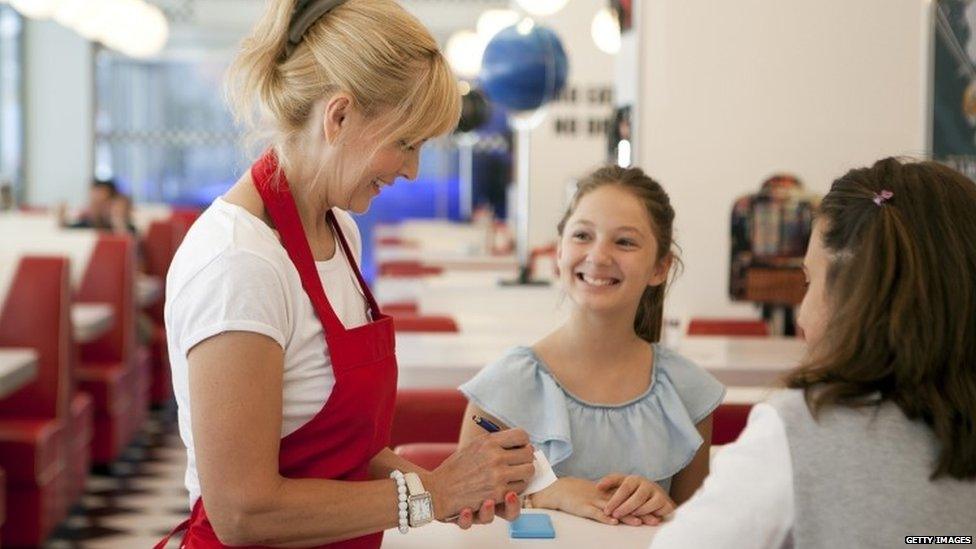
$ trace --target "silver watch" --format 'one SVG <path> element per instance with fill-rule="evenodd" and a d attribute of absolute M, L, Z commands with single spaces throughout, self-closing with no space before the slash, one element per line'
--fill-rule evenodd
<path fill-rule="evenodd" d="M 419 527 L 428 524 L 433 520 L 434 516 L 433 504 L 431 494 L 425 490 L 419 476 L 415 473 L 405 473 L 405 478 L 408 494 L 408 500 L 409 522 L 410 527 Z"/>

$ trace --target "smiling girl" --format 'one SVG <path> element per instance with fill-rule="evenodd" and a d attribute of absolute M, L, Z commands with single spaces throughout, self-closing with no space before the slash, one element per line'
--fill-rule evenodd
<path fill-rule="evenodd" d="M 603 167 L 583 180 L 558 227 L 560 238 L 557 250 L 558 278 L 572 306 L 568 320 L 532 347 L 516 347 L 460 388 L 470 401 L 466 415 L 481 414 L 506 425 L 526 429 L 534 446 L 544 451 L 560 480 L 530 497 L 531 506 L 556 509 L 610 524 L 655 524 L 693 494 L 707 474 L 712 411 L 721 401 L 725 390 L 712 376 L 680 355 L 659 345 L 666 282 L 676 260 L 672 247 L 673 210 L 668 196 L 659 184 L 635 168 Z M 481 434 L 472 422 L 463 422 L 461 445 Z"/>

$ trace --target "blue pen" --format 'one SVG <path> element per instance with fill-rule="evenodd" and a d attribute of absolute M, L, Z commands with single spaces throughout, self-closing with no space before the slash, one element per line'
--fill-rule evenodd
<path fill-rule="evenodd" d="M 499 432 L 501 428 L 489 420 L 480 416 L 475 415 L 472 418 L 474 422 L 488 432 L 491 433 Z"/>

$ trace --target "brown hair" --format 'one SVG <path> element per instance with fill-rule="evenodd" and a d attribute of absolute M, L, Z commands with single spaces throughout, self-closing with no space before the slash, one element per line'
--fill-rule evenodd
<path fill-rule="evenodd" d="M 271 122 L 273 143 L 283 166 L 287 164 L 285 145 L 291 145 L 304 129 L 317 101 L 339 92 L 350 93 L 358 107 L 368 116 L 389 111 L 390 130 L 395 126 L 399 133 L 389 137 L 412 143 L 450 131 L 458 122 L 461 98 L 454 75 L 434 39 L 423 25 L 394 0 L 347 0 L 316 20 L 305 33 L 300 43 L 288 53 L 288 32 L 297 0 L 268 0 L 265 13 L 242 44 L 241 50 L 229 71 L 227 82 L 230 102 L 238 119 L 255 131 L 262 122 Z"/>
<path fill-rule="evenodd" d="M 680 259 L 672 249 L 675 245 L 673 241 L 673 223 L 675 215 L 668 195 L 658 182 L 647 176 L 640 168 L 624 168 L 614 165 L 609 165 L 598 169 L 581 180 L 567 210 L 557 226 L 558 234 L 562 236 L 567 222 L 584 196 L 597 189 L 609 185 L 616 185 L 632 193 L 645 207 L 651 223 L 652 232 L 658 243 L 658 255 L 655 259 L 655 264 L 663 260 L 670 254 L 676 263 L 680 264 Z M 652 343 L 659 341 L 661 336 L 664 300 L 668 283 L 666 281 L 658 286 L 648 287 L 643 292 L 634 321 L 634 329 L 636 334 L 643 339 Z"/>
<path fill-rule="evenodd" d="M 820 207 L 818 222 L 823 224 L 823 244 L 830 258 L 827 276 L 830 316 L 822 341 L 787 379 L 788 387 L 803 388 L 814 415 L 826 405 L 867 406 L 892 401 L 911 419 L 921 419 L 931 427 L 941 446 L 932 479 L 947 475 L 956 479 L 976 478 L 976 260 L 976 184 L 954 170 L 934 162 L 907 162 L 887 157 L 869 168 L 855 169 L 835 181 Z M 881 198 L 882 190 L 892 193 L 887 200 Z"/>

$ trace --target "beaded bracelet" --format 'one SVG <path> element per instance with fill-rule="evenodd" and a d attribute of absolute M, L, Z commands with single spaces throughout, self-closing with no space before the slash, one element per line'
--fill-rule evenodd
<path fill-rule="evenodd" d="M 407 489 L 404 475 L 400 470 L 395 470 L 390 473 L 390 478 L 394 479 L 397 485 L 398 501 L 398 512 L 399 524 L 398 528 L 401 534 L 407 534 L 409 530 L 407 495 Z"/>

